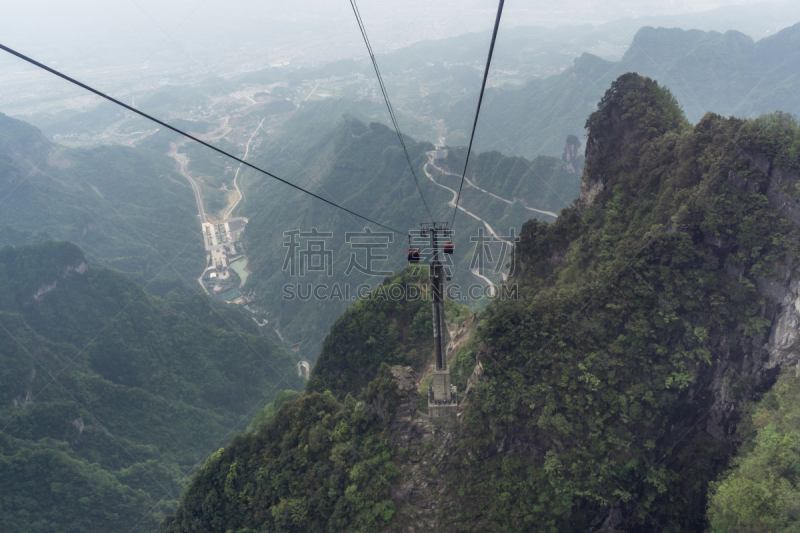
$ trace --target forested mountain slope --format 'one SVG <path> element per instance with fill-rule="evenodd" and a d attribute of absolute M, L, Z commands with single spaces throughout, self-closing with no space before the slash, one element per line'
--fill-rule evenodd
<path fill-rule="evenodd" d="M 390 482 L 400 474 L 393 460 L 396 452 L 385 443 L 389 433 L 379 420 L 388 421 L 395 413 L 396 385 L 391 382 L 387 362 L 411 365 L 419 370 L 432 361 L 433 341 L 425 332 L 431 332 L 430 297 L 423 289 L 418 300 L 397 302 L 381 298 L 394 287 L 419 286 L 424 278 L 409 268 L 397 275 L 388 277 L 366 297 L 355 303 L 332 327 L 303 398 L 283 402 L 279 407 L 269 406 L 255 418 L 261 422 L 253 432 L 240 436 L 210 459 L 189 486 L 175 515 L 165 519 L 161 529 L 172 532 L 216 530 L 253 531 L 265 529 L 272 531 L 363 531 L 386 526 L 396 513 Z"/>
<path fill-rule="evenodd" d="M 244 530 L 305 531 L 653 531 L 705 531 L 708 486 L 724 469 L 743 437 L 737 430 L 744 405 L 771 388 L 780 369 L 794 367 L 800 357 L 800 339 L 792 325 L 798 323 L 796 268 L 800 265 L 799 126 L 781 113 L 749 121 L 709 114 L 692 128 L 671 94 L 650 79 L 627 73 L 613 83 L 587 124 L 590 132 L 580 202 L 564 210 L 555 223 L 527 222 L 515 253 L 519 268 L 509 283 L 519 286 L 519 299 L 489 304 L 473 341 L 479 343 L 478 363 L 457 422 L 437 426 L 416 414 L 417 382 L 411 369 L 384 367 L 358 399 L 315 393 L 284 404 L 269 424 L 253 435 L 238 438 L 205 466 L 192 483 L 175 518 L 165 520 L 164 531 Z"/>
<path fill-rule="evenodd" d="M 594 109 L 611 81 L 625 72 L 634 72 L 656 79 L 671 90 L 683 107 L 690 122 L 697 123 L 709 110 L 722 115 L 749 118 L 779 110 L 791 113 L 800 113 L 800 100 L 794 97 L 800 87 L 800 23 L 756 42 L 738 31 L 719 32 L 645 27 L 638 31 L 620 62 L 610 62 L 586 53 L 576 59 L 573 66 L 558 75 L 530 81 L 520 88 L 487 90 L 481 116 L 482 126 L 476 134 L 475 146 L 482 151 L 497 150 L 510 155 L 520 155 L 530 158 L 540 154 L 558 156 L 563 148 L 562 139 L 571 134 L 582 136 L 584 121 Z M 472 99 L 467 98 L 451 107 L 444 120 L 452 130 L 468 131 L 471 126 L 469 109 L 475 104 Z"/>
<path fill-rule="evenodd" d="M 323 344 L 320 356 L 314 366 L 307 390 L 322 393 L 329 390 L 338 398 L 344 398 L 348 394 L 358 396 L 363 388 L 376 377 L 380 364 L 410 366 L 421 372 L 429 361 L 434 347 L 432 337 L 431 298 L 427 288 L 428 268 L 423 269 L 415 275 L 413 267 L 409 267 L 399 275 L 383 281 L 381 294 L 374 293 L 375 299 L 365 298 L 352 305 L 333 325 Z M 409 287 L 416 288 L 419 295 L 417 299 L 406 298 L 395 301 L 380 296 L 391 290 L 391 286 L 401 286 L 405 294 L 409 294 Z"/>
<path fill-rule="evenodd" d="M 796 150 L 800 139 L 797 124 L 783 114 L 751 122 L 709 114 L 693 128 L 685 121 L 673 97 L 649 80 L 630 74 L 617 79 L 590 118 L 581 201 L 551 225 L 527 224 L 519 248 L 521 300 L 490 306 L 483 321 L 481 361 L 485 374 L 464 412 L 463 452 L 489 458 L 476 464 L 466 455 L 461 483 L 472 486 L 503 472 L 503 484 L 516 490 L 485 504 L 473 493 L 477 507 L 468 513 L 482 525 L 544 523 L 564 531 L 593 527 L 643 532 L 657 526 L 698 531 L 705 529 L 705 494 L 740 439 L 736 432 L 742 401 L 770 388 L 780 367 L 797 361 L 795 337 L 782 337 L 786 322 L 794 316 L 792 280 L 800 243 L 794 211 L 800 206 L 794 186 L 800 179 Z"/>
<path fill-rule="evenodd" d="M 0 528 L 4 531 L 153 531 L 161 516 L 173 509 L 186 476 L 233 433 L 245 429 L 254 411 L 269 401 L 278 390 L 302 386 L 292 354 L 255 331 L 259 328 L 241 311 L 213 305 L 204 298 L 173 289 L 164 299 L 152 295 L 117 271 L 89 266 L 80 249 L 72 243 L 45 241 L 39 244 L 0 248 L 0 425 Z"/>
<path fill-rule="evenodd" d="M 189 183 L 177 172 L 175 163 L 164 154 L 150 149 L 118 146 L 101 146 L 89 149 L 55 149 L 33 126 L 0 114 L 0 245 L 37 242 L 51 237 L 79 244 L 93 260 L 128 273 L 138 281 L 149 281 L 159 276 L 168 279 L 183 278 L 192 281 L 203 268 L 204 258 L 195 202 Z"/>

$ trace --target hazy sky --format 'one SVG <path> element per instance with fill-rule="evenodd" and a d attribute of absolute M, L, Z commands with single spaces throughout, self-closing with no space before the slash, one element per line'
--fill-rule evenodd
<path fill-rule="evenodd" d="M 201 62 L 215 49 L 228 50 L 251 46 L 258 50 L 264 48 L 297 47 L 298 40 L 331 41 L 330 54 L 347 55 L 350 47 L 359 43 L 359 37 L 348 0 L 145 0 L 27 0 L 23 2 L 4 2 L 3 15 L 0 19 L 0 36 L 4 44 L 67 60 L 74 53 L 118 56 L 146 54 L 160 43 L 168 32 L 187 51 L 203 52 L 197 61 Z M 372 39 L 378 44 L 387 44 L 393 39 L 402 44 L 421 39 L 441 37 L 490 28 L 497 3 L 493 0 L 360 0 L 359 7 Z M 680 14 L 701 11 L 723 6 L 753 3 L 739 0 L 693 1 L 681 0 L 633 1 L 533 0 L 506 2 L 504 25 L 530 24 L 550 26 L 559 24 L 598 23 L 621 18 Z"/>
<path fill-rule="evenodd" d="M 67 0 L 5 1 L 0 22 L 0 42 L 106 90 L 165 77 L 177 78 L 208 73 L 227 75 L 283 63 L 293 66 L 336 59 L 364 59 L 365 49 L 348 0 Z M 630 23 L 630 33 L 624 27 L 619 34 L 626 46 L 638 27 L 649 24 L 657 25 L 660 17 L 693 13 L 728 6 L 739 6 L 730 28 L 715 14 L 707 29 L 737 29 L 747 32 L 747 21 L 753 17 L 779 28 L 797 22 L 774 8 L 778 3 L 742 8 L 746 1 L 631 0 L 601 1 L 565 0 L 509 0 L 505 5 L 502 27 L 521 25 L 553 26 L 602 23 L 623 18 L 640 17 Z M 386 51 L 424 39 L 440 38 L 491 29 L 497 5 L 496 0 L 358 0 L 360 10 L 376 52 Z M 53 84 L 54 80 L 16 59 L 0 53 L 0 97 L 18 102 L 20 93 Z M 679 22 L 667 21 L 663 24 L 682 26 Z M 756 32 L 767 33 L 763 23 Z M 800 7 L 800 0 L 791 3 Z"/>

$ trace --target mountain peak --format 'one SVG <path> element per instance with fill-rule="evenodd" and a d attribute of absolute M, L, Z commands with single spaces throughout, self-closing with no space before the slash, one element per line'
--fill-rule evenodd
<path fill-rule="evenodd" d="M 600 101 L 597 109 L 587 120 L 585 126 L 588 132 L 585 154 L 586 164 L 581 185 L 580 204 L 585 207 L 591 205 L 598 194 L 605 189 L 611 176 L 617 175 L 624 167 L 638 160 L 638 154 L 645 144 L 671 130 L 679 130 L 690 127 L 677 100 L 667 88 L 660 86 L 655 80 L 633 73 L 626 73 L 615 80 Z"/>

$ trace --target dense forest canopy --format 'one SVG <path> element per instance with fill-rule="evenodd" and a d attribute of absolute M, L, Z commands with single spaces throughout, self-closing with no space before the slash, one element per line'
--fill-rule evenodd
<path fill-rule="evenodd" d="M 0 482 L 2 486 L 0 525 L 7 531 L 121 530 L 152 531 L 163 515 L 174 508 L 187 476 L 235 432 L 244 430 L 254 410 L 270 400 L 278 390 L 301 386 L 292 354 L 255 330 L 257 326 L 239 311 L 215 305 L 201 297 L 176 289 L 159 299 L 117 271 L 89 266 L 81 250 L 74 244 L 46 240 L 40 244 L 0 248 L 0 374 L 1 389 Z"/>

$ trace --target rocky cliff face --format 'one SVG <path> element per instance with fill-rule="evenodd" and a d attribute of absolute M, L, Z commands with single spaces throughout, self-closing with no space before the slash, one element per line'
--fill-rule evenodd
<path fill-rule="evenodd" d="M 57 287 L 59 279 L 62 280 L 73 275 L 79 275 L 84 274 L 88 269 L 88 265 L 82 260 L 73 265 L 64 265 L 58 275 L 58 279 L 55 279 L 51 282 L 46 282 L 39 286 L 38 288 L 32 296 L 33 301 L 41 301 L 46 295 Z"/>
<path fill-rule="evenodd" d="M 447 482 L 446 471 L 442 463 L 451 451 L 457 428 L 455 421 L 433 421 L 417 411 L 419 397 L 417 377 L 411 368 L 396 366 L 391 369 L 392 379 L 398 386 L 398 395 L 395 414 L 389 425 L 391 446 L 395 449 L 406 449 L 407 454 L 400 465 L 402 475 L 394 484 L 393 499 L 402 516 L 390 530 L 407 533 L 429 531 L 436 531 L 440 526 L 439 514 L 441 505 L 452 506 L 446 497 Z"/>
<path fill-rule="evenodd" d="M 562 162 L 565 169 L 569 172 L 574 174 L 582 172 L 583 168 L 583 156 L 580 152 L 580 142 L 577 136 L 573 135 L 569 135 L 567 138 L 563 154 L 562 155 Z"/>
<path fill-rule="evenodd" d="M 800 362 L 800 264 L 797 257 L 787 256 L 770 264 L 771 276 L 754 276 L 755 288 L 761 302 L 760 316 L 770 325 L 761 335 L 738 341 L 739 349 L 727 352 L 728 360 L 719 360 L 707 373 L 712 376 L 703 384 L 713 391 L 714 401 L 712 411 L 705 426 L 707 432 L 719 440 L 727 440 L 738 445 L 739 437 L 735 429 L 740 417 L 741 399 L 730 393 L 731 384 L 748 383 L 752 397 L 764 392 L 773 385 L 779 372 L 786 367 L 797 367 Z M 728 171 L 727 182 L 732 186 L 754 197 L 767 199 L 771 207 L 796 228 L 800 228 L 800 202 L 795 192 L 800 179 L 800 174 L 776 168 L 769 159 L 759 156 L 754 157 L 741 152 L 740 156 L 746 164 L 741 171 Z M 719 258 L 722 265 L 721 273 L 733 279 L 743 279 L 745 272 L 733 259 L 734 239 L 705 235 L 702 242 Z"/>

